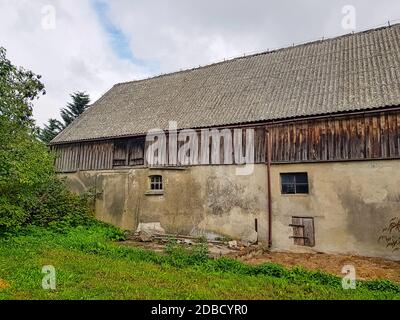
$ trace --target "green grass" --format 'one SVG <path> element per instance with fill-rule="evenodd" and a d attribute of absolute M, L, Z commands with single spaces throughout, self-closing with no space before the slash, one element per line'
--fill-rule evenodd
<path fill-rule="evenodd" d="M 0 238 L 0 299 L 400 299 L 400 286 L 384 280 L 357 282 L 357 290 L 342 290 L 340 278 L 326 273 L 307 271 L 301 268 L 287 269 L 279 265 L 269 263 L 258 266 L 250 266 L 232 259 L 224 258 L 214 260 L 208 259 L 204 247 L 200 245 L 189 251 L 174 245 L 169 245 L 166 254 L 157 254 L 151 251 L 122 246 L 110 240 L 121 237 L 120 232 L 113 228 L 102 224 L 95 224 L 90 227 L 78 227 L 62 233 L 33 227 L 22 233 Z M 45 265 L 54 265 L 57 273 L 57 290 L 44 290 L 41 286 L 42 277 L 41 268 Z M 5 289 L 4 283 L 10 284 Z"/>

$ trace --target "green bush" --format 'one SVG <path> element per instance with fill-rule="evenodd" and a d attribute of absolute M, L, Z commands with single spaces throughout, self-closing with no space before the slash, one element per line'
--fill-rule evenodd
<path fill-rule="evenodd" d="M 167 262 L 174 266 L 178 267 L 182 267 L 201 264 L 205 262 L 209 259 L 209 254 L 208 247 L 206 243 L 199 243 L 190 248 L 186 248 L 181 245 L 177 244 L 176 241 L 171 241 L 166 245 L 165 251 L 167 254 Z"/>
<path fill-rule="evenodd" d="M 55 222 L 59 222 L 61 221 L 67 225 L 72 226 L 83 225 L 87 224 L 91 217 L 92 213 L 89 204 L 89 199 L 87 194 L 81 195 L 74 194 L 68 190 L 64 182 L 53 176 L 47 183 L 40 186 L 34 199 L 27 204 L 26 209 L 30 211 L 29 222 L 35 225 L 47 226 Z"/>
<path fill-rule="evenodd" d="M 400 285 L 394 284 L 393 282 L 386 280 L 369 280 L 371 281 L 366 281 L 361 283 L 361 287 L 362 286 L 370 290 L 377 291 L 386 291 L 390 292 L 399 293 L 400 295 Z"/>
<path fill-rule="evenodd" d="M 46 145 L 38 140 L 38 133 L 32 116 L 33 100 L 45 93 L 44 86 L 40 81 L 41 77 L 28 70 L 14 66 L 6 57 L 6 50 L 0 47 L 0 234 L 31 225 L 47 226 L 53 224 L 62 229 L 68 226 L 73 226 L 87 223 L 90 218 L 90 207 L 86 196 L 78 196 L 68 191 L 64 183 L 57 178 L 54 167 L 54 157 L 49 151 Z"/>
<path fill-rule="evenodd" d="M 25 140 L 31 140 L 31 151 L 21 143 L 13 149 L 22 149 L 16 154 L 9 154 L 7 162 L 9 168 L 6 173 L 0 179 L 0 232 L 4 233 L 8 229 L 17 229 L 28 225 L 51 226 L 60 230 L 69 226 L 74 226 L 87 224 L 92 218 L 92 209 L 90 205 L 90 200 L 88 195 L 78 195 L 69 191 L 64 181 L 60 180 L 55 173 L 53 166 L 54 159 L 47 149 L 42 143 L 27 136 Z"/>

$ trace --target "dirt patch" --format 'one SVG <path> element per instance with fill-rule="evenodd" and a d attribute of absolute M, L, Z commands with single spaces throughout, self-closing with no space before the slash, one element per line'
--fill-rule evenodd
<path fill-rule="evenodd" d="M 400 262 L 382 259 L 348 255 L 337 255 L 321 253 L 299 253 L 277 252 L 268 252 L 253 251 L 243 254 L 239 254 L 234 257 L 246 263 L 253 264 L 259 264 L 267 262 L 271 262 L 281 264 L 287 267 L 301 266 L 307 269 L 314 270 L 319 270 L 342 276 L 341 271 L 342 267 L 346 265 L 353 265 L 356 270 L 356 275 L 358 279 L 366 279 L 370 280 L 375 279 L 385 279 L 400 283 Z"/>
<path fill-rule="evenodd" d="M 296 266 L 301 266 L 309 270 L 319 270 L 340 276 L 344 276 L 341 272 L 343 266 L 347 265 L 351 265 L 355 266 L 357 279 L 364 280 L 385 279 L 400 283 L 400 261 L 394 261 L 377 258 L 347 255 L 339 255 L 320 253 L 301 253 L 279 252 L 269 252 L 260 246 L 241 247 L 235 250 L 223 245 L 208 244 L 210 255 L 215 258 L 223 256 L 228 256 L 249 264 L 260 264 L 268 262 L 277 263 L 289 268 Z M 158 252 L 164 252 L 165 247 L 165 243 L 128 240 L 120 243 L 124 245 L 137 247 L 152 250 Z"/>
<path fill-rule="evenodd" d="M 0 289 L 6 289 L 10 287 L 9 283 L 7 281 L 0 278 Z"/>

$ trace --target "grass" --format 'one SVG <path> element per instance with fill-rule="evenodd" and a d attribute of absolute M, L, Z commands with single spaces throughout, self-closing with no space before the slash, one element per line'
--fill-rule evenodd
<path fill-rule="evenodd" d="M 62 232 L 42 228 L 32 227 L 24 232 L 0 238 L 0 299 L 400 299 L 400 286 L 384 280 L 357 282 L 357 290 L 344 290 L 341 286 L 341 279 L 336 276 L 316 271 L 308 271 L 301 268 L 287 269 L 279 265 L 270 263 L 253 267 L 229 258 L 209 259 L 204 246 L 200 245 L 189 251 L 172 244 L 168 246 L 165 254 L 158 254 L 151 251 L 123 246 L 111 241 L 122 237 L 121 233 L 113 227 L 96 223 L 89 227 L 78 227 Z M 45 265 L 52 265 L 56 268 L 57 284 L 56 290 L 45 290 L 41 288 L 42 277 L 41 268 Z"/>

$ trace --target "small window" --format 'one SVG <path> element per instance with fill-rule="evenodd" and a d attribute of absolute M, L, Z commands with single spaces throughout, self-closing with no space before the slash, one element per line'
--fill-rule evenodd
<path fill-rule="evenodd" d="M 308 194 L 309 192 L 308 178 L 307 173 L 281 173 L 281 188 L 282 194 Z"/>
<path fill-rule="evenodd" d="M 290 237 L 294 239 L 294 245 L 307 246 L 311 247 L 315 246 L 314 222 L 314 218 L 308 217 L 292 217 L 292 224 L 289 226 L 293 228 L 293 236 Z"/>
<path fill-rule="evenodd" d="M 155 176 L 150 176 L 150 190 L 163 190 L 162 176 L 158 175 L 153 175 Z"/>

